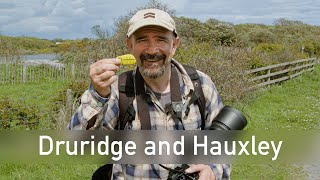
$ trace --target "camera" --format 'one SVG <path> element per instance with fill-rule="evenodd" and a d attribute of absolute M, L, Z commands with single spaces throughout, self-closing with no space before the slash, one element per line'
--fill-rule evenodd
<path fill-rule="evenodd" d="M 189 174 L 184 171 L 188 168 L 189 168 L 189 165 L 185 164 L 180 165 L 182 166 L 178 166 L 174 169 L 171 169 L 168 176 L 168 180 L 197 180 L 199 177 L 198 173 L 195 173 Z"/>
<path fill-rule="evenodd" d="M 246 125 L 247 125 L 247 121 L 245 117 L 242 113 L 242 112 L 230 106 L 224 106 L 217 116 L 213 119 L 212 124 L 210 127 L 210 130 L 243 130 Z M 182 167 L 176 167 L 173 171 L 171 168 L 168 178 L 168 180 L 197 180 L 199 176 L 198 177 L 198 173 L 194 173 L 190 174 L 184 172 L 184 170 L 188 168 L 190 166 L 186 164 L 184 164 L 180 166 Z"/>

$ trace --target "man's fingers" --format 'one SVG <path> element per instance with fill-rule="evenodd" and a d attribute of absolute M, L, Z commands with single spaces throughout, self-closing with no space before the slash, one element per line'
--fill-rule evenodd
<path fill-rule="evenodd" d="M 103 72 L 103 73 L 96 76 L 95 81 L 99 82 L 100 81 L 105 81 L 112 77 L 112 76 L 116 75 L 116 72 L 114 71 L 107 71 Z"/>
<path fill-rule="evenodd" d="M 117 80 L 117 76 L 115 75 L 114 75 L 110 77 L 109 78 L 102 81 L 99 81 L 94 84 L 97 84 L 99 87 L 96 88 L 98 89 L 102 88 L 103 89 L 109 86 L 111 86 L 111 84 L 112 84 Z"/>
<path fill-rule="evenodd" d="M 95 64 L 90 66 L 90 76 L 92 77 L 98 75 L 99 75 L 107 71 L 117 71 L 119 68 L 120 67 L 114 64 L 108 64 L 98 63 L 100 64 Z"/>
<path fill-rule="evenodd" d="M 112 59 L 103 59 L 96 62 L 91 65 L 90 66 L 90 73 L 89 75 L 91 79 L 91 82 L 94 88 L 99 95 L 103 97 L 107 97 L 108 96 L 110 92 L 110 88 L 111 84 L 115 82 L 117 79 L 116 71 L 119 69 L 120 65 L 120 59 L 114 58 L 110 58 Z"/>
<path fill-rule="evenodd" d="M 214 180 L 216 179 L 214 174 L 210 167 L 210 166 L 202 164 L 198 164 L 196 165 L 192 165 L 187 169 L 184 171 L 187 173 L 194 173 L 198 172 L 199 174 L 199 180 L 206 180 L 211 179 L 209 180 Z"/>
<path fill-rule="evenodd" d="M 109 59 L 102 59 L 96 62 L 96 63 L 100 63 L 111 64 L 120 65 L 121 60 L 117 58 L 111 58 Z"/>
<path fill-rule="evenodd" d="M 112 70 L 117 69 L 119 68 L 121 60 L 116 58 L 112 58 L 110 59 L 102 59 L 92 64 L 91 63 L 90 70 L 95 68 L 96 69 L 104 69 L 109 70 L 110 67 Z"/>
<path fill-rule="evenodd" d="M 184 171 L 187 173 L 191 173 L 198 172 L 206 168 L 206 165 L 202 164 L 198 164 L 196 165 L 192 165 L 187 169 Z"/>
<path fill-rule="evenodd" d="M 97 93 L 102 97 L 107 97 L 110 93 L 110 88 L 111 84 L 113 84 L 117 79 L 117 75 L 114 75 L 112 76 L 107 79 L 103 81 L 92 81 L 92 84 Z"/>

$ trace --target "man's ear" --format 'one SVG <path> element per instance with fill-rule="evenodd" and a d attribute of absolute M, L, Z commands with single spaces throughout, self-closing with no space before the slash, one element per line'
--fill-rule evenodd
<path fill-rule="evenodd" d="M 131 54 L 132 52 L 132 47 L 133 49 L 132 44 L 131 38 L 127 37 L 126 40 L 127 47 L 130 52 Z"/>
<path fill-rule="evenodd" d="M 172 54 L 174 55 L 176 50 L 180 43 L 180 39 L 178 35 L 176 38 L 175 36 L 175 39 L 173 41 L 173 45 Z"/>

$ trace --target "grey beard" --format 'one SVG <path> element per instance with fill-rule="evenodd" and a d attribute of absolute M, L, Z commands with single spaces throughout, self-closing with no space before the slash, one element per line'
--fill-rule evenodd
<path fill-rule="evenodd" d="M 165 69 L 165 65 L 163 64 L 159 66 L 156 71 L 153 70 L 154 66 L 152 66 L 152 69 L 146 69 L 143 67 L 141 67 L 141 72 L 143 76 L 151 79 L 155 79 L 162 76 L 164 73 Z M 155 66 L 157 66 L 156 64 Z"/>

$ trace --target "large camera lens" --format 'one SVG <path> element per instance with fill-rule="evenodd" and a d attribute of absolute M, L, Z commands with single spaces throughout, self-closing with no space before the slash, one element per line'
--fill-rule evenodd
<path fill-rule="evenodd" d="M 230 106 L 224 106 L 222 110 L 219 113 L 214 119 L 210 128 L 210 130 L 242 130 L 247 125 L 247 121 L 242 112 Z"/>

